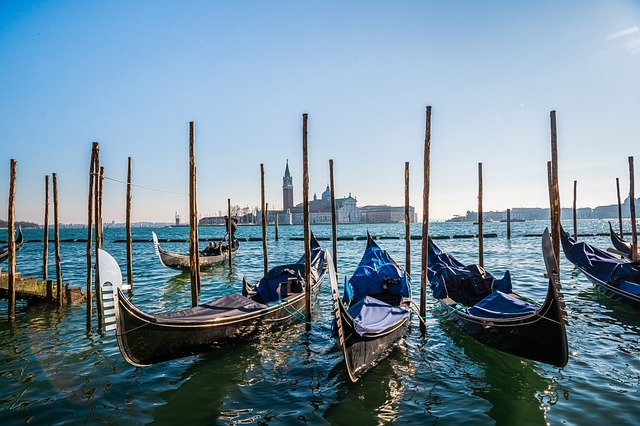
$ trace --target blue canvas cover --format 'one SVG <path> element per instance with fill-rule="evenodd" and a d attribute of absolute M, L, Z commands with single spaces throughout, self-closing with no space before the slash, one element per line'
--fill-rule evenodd
<path fill-rule="evenodd" d="M 561 241 L 564 253 L 568 260 L 577 266 L 583 268 L 586 272 L 602 281 L 622 290 L 636 295 L 640 295 L 640 265 L 630 263 L 620 259 L 609 253 L 592 246 L 582 241 L 578 242 L 574 241 L 563 229 Z"/>
<path fill-rule="evenodd" d="M 372 295 L 381 294 L 386 286 L 386 290 L 393 295 L 399 295 L 406 298 L 411 298 L 410 280 L 405 271 L 398 267 L 396 263 L 391 259 L 387 252 L 381 249 L 373 240 L 369 240 L 366 250 L 358 266 L 353 275 L 345 286 L 344 300 L 354 303 L 359 301 L 368 295 Z"/>
<path fill-rule="evenodd" d="M 488 285 L 490 291 L 500 291 L 504 293 L 512 293 L 511 277 L 509 271 L 506 271 L 502 279 L 497 279 L 487 272 L 474 265 L 465 266 L 452 256 L 443 252 L 429 239 L 428 250 L 428 278 L 434 299 L 441 299 L 449 296 L 447 285 L 451 286 L 454 282 L 459 285 L 469 287 L 468 292 L 472 293 L 477 290 L 479 296 L 484 288 L 475 289 L 473 286 Z M 485 297 L 483 294 L 481 298 Z"/>
<path fill-rule="evenodd" d="M 533 313 L 537 310 L 537 306 L 509 296 L 501 291 L 495 291 L 473 306 L 463 310 L 473 316 L 492 319 L 507 318 Z"/>
<path fill-rule="evenodd" d="M 283 284 L 290 278 L 297 278 L 296 284 L 298 287 L 294 288 L 294 292 L 303 292 L 303 287 L 305 271 L 304 255 L 296 263 L 278 266 L 269 270 L 256 286 L 256 290 L 264 303 L 275 302 L 287 296 L 287 286 Z M 312 274 L 314 274 L 314 266 L 324 263 L 324 252 L 312 234 L 311 266 Z"/>
<path fill-rule="evenodd" d="M 408 310 L 398 307 L 390 305 L 373 297 L 365 296 L 347 310 L 353 319 L 354 329 L 357 334 L 361 336 L 368 334 L 377 334 L 383 332 L 399 322 L 407 318 L 410 314 Z"/>
<path fill-rule="evenodd" d="M 279 300 L 288 296 L 287 291 L 287 286 L 281 284 L 286 283 L 289 278 L 297 278 L 298 292 L 302 292 L 302 282 L 304 282 L 302 275 L 305 273 L 305 268 L 304 263 L 296 263 L 298 264 L 284 265 L 273 268 L 261 279 L 256 288 L 256 290 L 264 303 L 274 302 Z"/>

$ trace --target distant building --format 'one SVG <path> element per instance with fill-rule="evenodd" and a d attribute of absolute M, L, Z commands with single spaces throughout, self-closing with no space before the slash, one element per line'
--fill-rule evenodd
<path fill-rule="evenodd" d="M 337 222 L 343 224 L 368 222 L 368 223 L 404 222 L 404 207 L 397 207 L 384 205 L 374 206 L 367 206 L 361 209 L 357 205 L 357 200 L 350 192 L 347 197 L 335 198 Z M 266 218 L 268 224 L 273 224 L 277 220 L 279 224 L 303 224 L 303 203 L 294 205 L 293 194 L 293 181 L 287 160 L 283 177 L 282 192 L 283 190 L 283 210 L 267 209 Z M 316 193 L 309 202 L 310 224 L 330 224 L 332 220 L 331 211 L 331 191 L 328 184 L 319 199 Z M 225 224 L 222 216 L 217 217 L 204 217 L 198 223 L 202 226 Z M 255 223 L 262 224 L 262 213 L 258 210 L 255 214 Z M 410 221 L 415 223 L 415 216 L 414 207 L 410 207 Z M 254 223 L 250 220 L 244 221 L 242 216 L 240 223 Z M 250 213 L 251 219 L 254 213 Z"/>
<path fill-rule="evenodd" d="M 593 208 L 586 207 L 577 209 L 576 214 L 577 218 L 586 219 L 610 219 L 618 217 L 618 204 L 599 206 Z M 520 207 L 511 209 L 511 218 L 515 220 L 546 220 L 550 218 L 550 213 L 549 208 L 541 208 L 537 207 L 529 208 Z M 490 211 L 488 212 L 483 212 L 483 220 L 506 220 L 506 211 Z M 454 216 L 456 221 L 464 219 L 471 221 L 476 221 L 478 216 L 477 212 L 468 210 L 465 216 Z M 630 218 L 630 199 L 628 196 L 622 205 L 622 218 Z M 573 217 L 573 213 L 572 208 L 561 208 L 561 219 L 569 219 Z M 640 206 L 640 197 L 636 201 L 636 206 Z"/>
<path fill-rule="evenodd" d="M 368 205 L 360 208 L 362 223 L 403 223 L 404 221 L 405 210 L 404 206 L 396 207 L 397 206 L 379 205 Z M 409 208 L 409 219 L 410 223 L 415 223 L 415 209 L 411 205 Z"/>

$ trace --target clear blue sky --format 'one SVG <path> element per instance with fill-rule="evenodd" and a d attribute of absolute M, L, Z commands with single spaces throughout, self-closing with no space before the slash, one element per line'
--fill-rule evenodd
<path fill-rule="evenodd" d="M 124 180 L 128 155 L 134 158 L 134 183 L 186 193 L 188 188 L 188 121 L 196 121 L 199 213 L 210 214 L 225 208 L 227 198 L 242 206 L 259 205 L 259 163 L 266 163 L 268 203 L 276 208 L 282 205 L 281 187 L 285 161 L 289 159 L 295 187 L 295 202 L 301 202 L 301 114 L 310 114 L 310 191 L 320 194 L 328 182 L 328 159 L 334 158 L 337 196 L 353 194 L 361 205 L 381 203 L 402 205 L 404 161 L 411 162 L 411 203 L 421 211 L 424 107 L 433 105 L 431 218 L 438 219 L 477 208 L 477 162 L 484 162 L 484 210 L 548 205 L 546 163 L 550 158 L 549 110 L 557 109 L 558 121 L 561 202 L 571 206 L 573 181 L 578 179 L 579 207 L 615 203 L 615 177 L 620 177 L 624 194 L 628 191 L 628 155 L 640 162 L 640 1 L 518 1 L 288 2 L 284 1 L 200 2 L 9 1 L 0 1 L 0 217 L 5 219 L 10 157 L 18 159 L 17 219 L 42 222 L 43 182 L 45 173 L 58 172 L 62 222 L 86 222 L 87 171 L 92 140 L 101 142 L 101 158 L 108 176 Z M 175 210 L 187 217 L 188 197 L 133 188 L 133 220 L 171 221 Z M 104 220 L 124 221 L 124 185 L 106 182 Z"/>

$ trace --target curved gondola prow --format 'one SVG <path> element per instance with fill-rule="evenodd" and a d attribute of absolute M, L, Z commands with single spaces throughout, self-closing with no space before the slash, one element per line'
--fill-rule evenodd
<path fill-rule="evenodd" d="M 102 290 L 102 296 L 104 309 L 105 325 L 106 331 L 116 330 L 117 326 L 117 318 L 119 314 L 118 307 L 118 289 L 126 290 L 130 289 L 130 285 L 123 285 L 122 280 L 122 275 L 121 270 L 116 260 L 106 251 L 99 249 L 98 252 L 99 260 L 100 286 Z"/>
<path fill-rule="evenodd" d="M 630 260 L 632 251 L 631 244 L 623 239 L 614 232 L 611 222 L 609 222 L 610 234 L 610 238 L 614 249 L 607 249 L 609 252 L 623 256 L 625 259 Z"/>
<path fill-rule="evenodd" d="M 557 324 L 561 333 L 563 344 L 559 360 L 555 365 L 559 367 L 563 367 L 567 364 L 569 355 L 566 334 L 566 325 L 568 325 L 568 317 L 566 309 L 566 305 L 562 294 L 558 268 L 558 263 L 554 253 L 550 235 L 548 228 L 545 228 L 542 239 L 542 251 L 548 278 L 549 280 L 547 294 L 544 302 L 538 313 L 544 318 Z"/>
<path fill-rule="evenodd" d="M 338 276 L 331 254 L 327 251 L 326 256 L 332 296 L 335 326 L 339 344 L 344 358 L 347 365 L 347 371 L 351 382 L 355 383 L 358 379 L 353 372 L 346 360 L 348 356 L 346 349 L 346 340 L 343 327 L 342 320 L 343 315 L 349 315 L 340 295 L 338 287 Z"/>
<path fill-rule="evenodd" d="M 152 237 L 154 246 L 154 250 L 160 261 L 163 266 L 168 267 L 164 262 L 161 255 L 160 250 L 161 250 L 158 239 L 156 234 L 152 230 Z"/>

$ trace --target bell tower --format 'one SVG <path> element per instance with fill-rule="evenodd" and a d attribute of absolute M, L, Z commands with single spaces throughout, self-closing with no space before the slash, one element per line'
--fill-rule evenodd
<path fill-rule="evenodd" d="M 287 161 L 285 171 L 283 178 L 283 211 L 286 212 L 293 208 L 293 182 L 290 173 L 288 163 L 288 159 Z"/>

